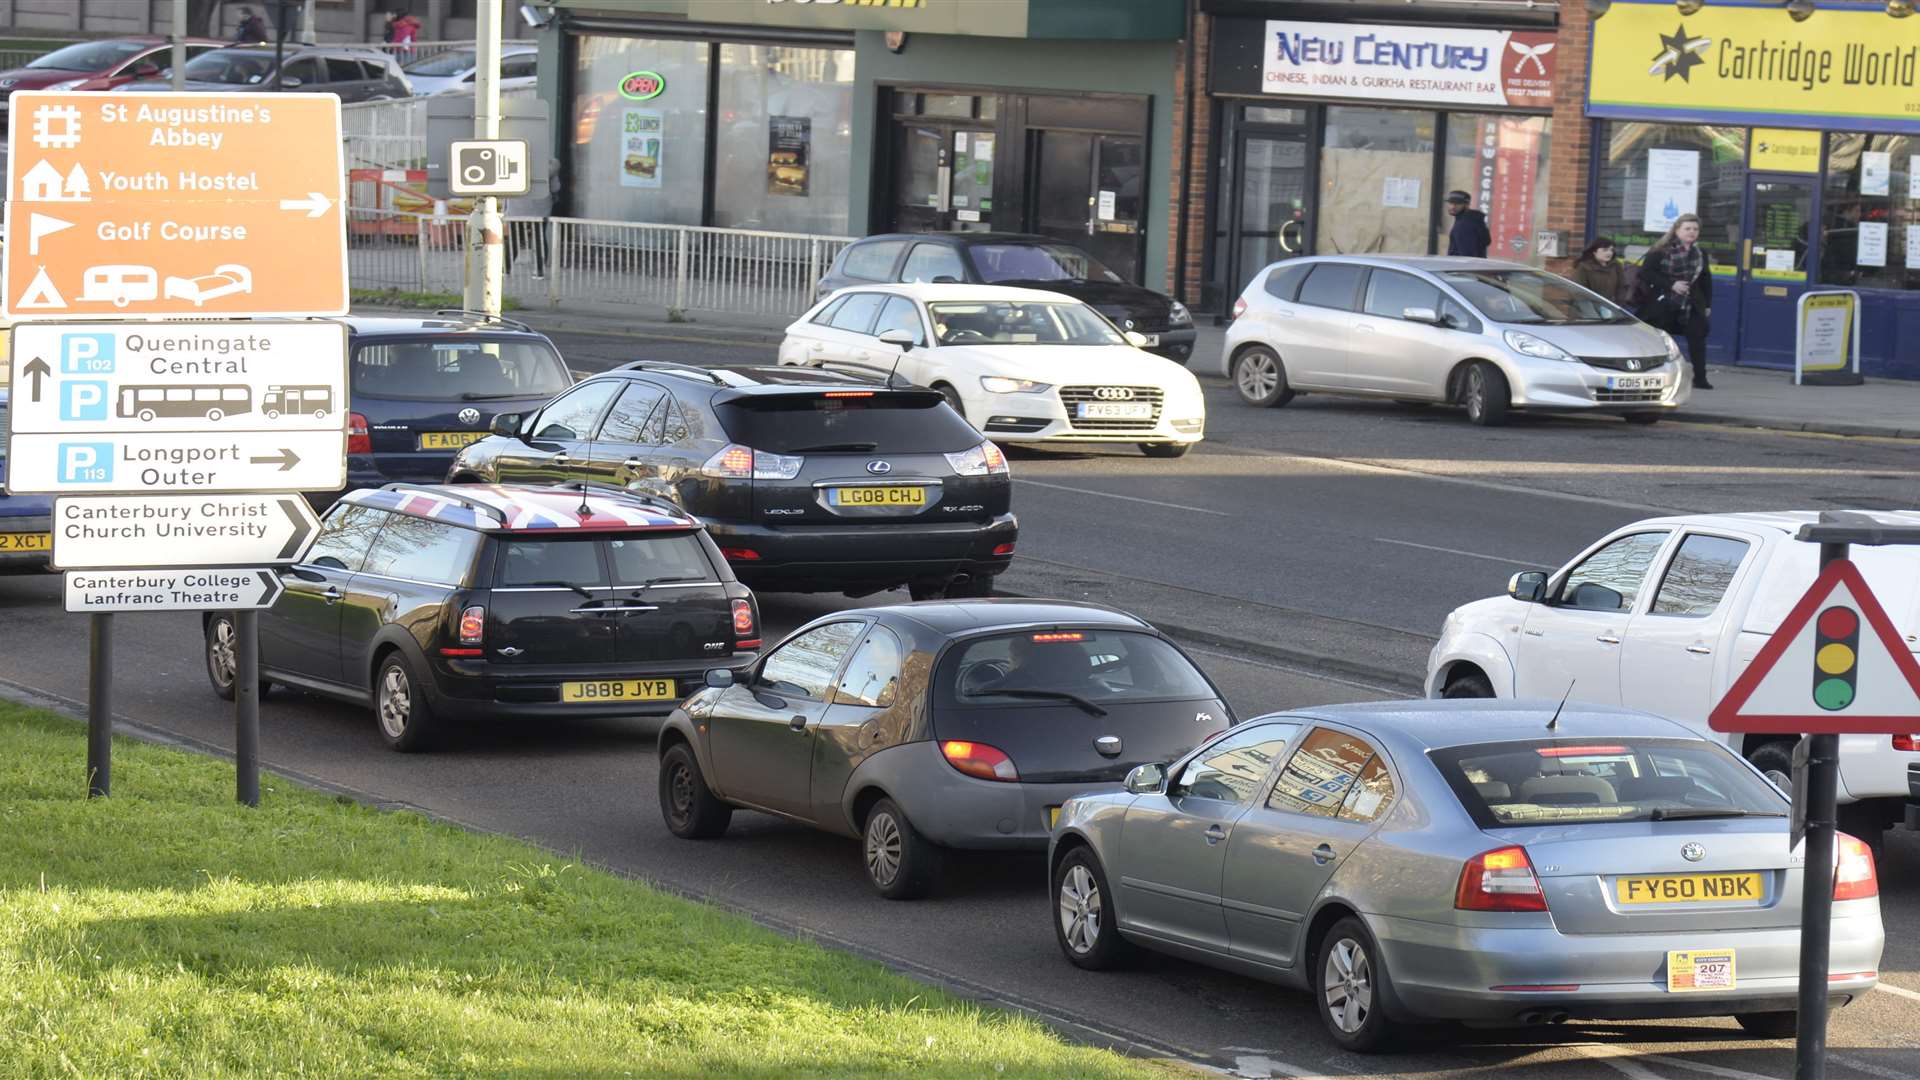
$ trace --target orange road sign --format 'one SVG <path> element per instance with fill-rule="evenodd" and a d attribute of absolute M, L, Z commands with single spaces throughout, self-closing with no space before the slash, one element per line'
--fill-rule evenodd
<path fill-rule="evenodd" d="M 125 93 L 20 92 L 10 100 L 5 259 L 0 278 L 0 304 L 12 321 L 118 318 L 342 315 L 348 310 L 343 161 L 338 97 L 324 94 Z"/>

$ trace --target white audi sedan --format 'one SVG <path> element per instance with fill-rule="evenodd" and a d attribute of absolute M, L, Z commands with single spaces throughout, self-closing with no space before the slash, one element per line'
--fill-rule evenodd
<path fill-rule="evenodd" d="M 1138 335 L 1124 334 L 1087 304 L 1060 294 L 1030 289 L 938 283 L 846 287 L 828 296 L 788 327 L 778 357 L 782 365 L 820 367 L 932 387 L 979 430 L 998 443 L 1134 443 L 1150 457 L 1180 457 L 1204 437 L 1205 405 L 1199 382 L 1182 366 L 1140 349 Z"/>

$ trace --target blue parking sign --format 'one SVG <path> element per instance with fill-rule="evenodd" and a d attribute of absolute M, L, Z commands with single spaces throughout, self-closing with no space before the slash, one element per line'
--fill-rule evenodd
<path fill-rule="evenodd" d="M 112 483 L 114 444 L 110 442 L 63 442 L 58 444 L 58 482 L 64 484 L 99 484 Z"/>
<path fill-rule="evenodd" d="M 66 374 L 112 374 L 115 369 L 115 337 L 111 334 L 74 334 L 62 334 L 60 344 L 61 371 Z"/>
<path fill-rule="evenodd" d="M 101 380 L 70 380 L 62 382 L 60 389 L 60 416 L 63 421 L 91 421 L 108 419 L 109 383 Z"/>

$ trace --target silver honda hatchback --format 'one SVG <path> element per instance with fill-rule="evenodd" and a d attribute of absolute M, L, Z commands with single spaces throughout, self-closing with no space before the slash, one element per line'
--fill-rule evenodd
<path fill-rule="evenodd" d="M 1333 707 L 1264 716 L 1239 725 L 1169 766 L 1140 765 L 1123 792 L 1077 797 L 1063 806 L 1049 852 L 1056 937 L 1066 958 L 1085 969 L 1112 967 L 1137 945 L 1309 990 L 1334 1041 L 1350 1051 L 1384 1050 L 1406 1023 L 1438 1020 L 1526 1026 L 1580 1018 L 1625 1019 L 1731 1015 L 1751 1033 L 1782 1038 L 1795 1032 L 1803 853 L 1789 844 L 1788 800 L 1742 759 L 1670 721 L 1627 710 L 1575 705 L 1558 714 L 1552 702 L 1421 701 Z M 1842 835 L 1835 882 L 1829 994 L 1839 1004 L 1874 988 L 1884 941 L 1873 858 L 1864 842 Z"/>
<path fill-rule="evenodd" d="M 1300 393 L 1326 393 L 1462 405 L 1474 424 L 1499 424 L 1512 409 L 1596 411 L 1619 414 L 1630 422 L 1649 423 L 1686 402 L 1691 392 L 1690 370 L 1671 336 L 1565 278 L 1517 263 L 1458 257 L 1305 257 L 1276 263 L 1259 272 L 1236 302 L 1219 366 L 1246 402 L 1265 407 L 1283 405 Z"/>

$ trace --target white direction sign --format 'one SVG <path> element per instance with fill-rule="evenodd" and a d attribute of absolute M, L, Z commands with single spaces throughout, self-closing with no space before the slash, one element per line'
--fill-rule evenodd
<path fill-rule="evenodd" d="M 271 606 L 284 589 L 275 572 L 263 569 L 230 570 L 70 571 L 65 574 L 65 610 L 72 613 L 265 609 Z"/>
<path fill-rule="evenodd" d="M 210 322 L 162 324 L 24 324 L 13 328 L 9 428 L 14 449 L 6 487 L 10 493 L 93 494 L 232 491 L 275 492 L 341 489 L 345 483 L 345 428 L 348 415 L 345 326 L 335 323 Z"/>
<path fill-rule="evenodd" d="M 65 497 L 54 500 L 52 566 L 61 570 L 181 567 L 258 566 L 298 562 L 318 529 L 318 521 L 304 498 L 298 495 L 235 494 Z"/>

